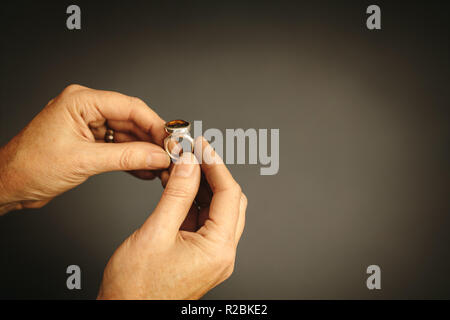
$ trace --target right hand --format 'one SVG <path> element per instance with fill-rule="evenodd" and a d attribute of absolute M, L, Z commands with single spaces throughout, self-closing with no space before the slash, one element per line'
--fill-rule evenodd
<path fill-rule="evenodd" d="M 162 176 L 163 182 L 166 186 L 160 201 L 152 214 L 139 229 L 132 234 L 114 253 L 105 269 L 101 287 L 98 295 L 98 299 L 197 299 L 230 276 L 234 267 L 236 248 L 244 228 L 247 200 L 241 189 L 221 160 L 214 163 L 202 161 L 201 167 L 191 153 L 185 153 L 180 161 L 175 164 L 170 175 Z M 214 152 L 204 139 L 201 143 L 202 151 Z M 201 170 L 204 174 L 207 184 L 201 183 Z M 195 199 L 197 205 L 192 205 Z"/>

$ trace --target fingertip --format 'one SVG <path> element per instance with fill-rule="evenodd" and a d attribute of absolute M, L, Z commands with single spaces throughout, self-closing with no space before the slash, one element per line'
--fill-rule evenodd
<path fill-rule="evenodd" d="M 196 158 L 192 153 L 188 152 L 184 153 L 183 153 L 181 157 L 177 160 L 176 161 L 174 166 L 173 173 L 175 176 L 188 177 L 193 175 L 195 171 L 198 164 L 198 160 Z"/>
<path fill-rule="evenodd" d="M 146 162 L 147 166 L 152 169 L 165 169 L 169 167 L 170 165 L 170 158 L 165 151 L 152 151 L 147 155 Z"/>
<path fill-rule="evenodd" d="M 221 157 L 210 144 L 203 136 L 200 136 L 195 139 L 194 144 L 194 148 L 196 157 L 197 157 L 202 165 L 206 165 L 223 164 L 223 160 Z"/>

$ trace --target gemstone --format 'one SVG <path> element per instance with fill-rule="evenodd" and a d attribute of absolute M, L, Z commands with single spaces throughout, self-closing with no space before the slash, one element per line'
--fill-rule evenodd
<path fill-rule="evenodd" d="M 173 129 L 181 128 L 185 128 L 189 126 L 189 122 L 182 120 L 173 120 L 168 122 L 164 125 L 168 128 Z"/>

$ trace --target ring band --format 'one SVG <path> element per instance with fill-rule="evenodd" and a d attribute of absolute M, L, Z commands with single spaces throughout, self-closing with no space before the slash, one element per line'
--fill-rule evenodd
<path fill-rule="evenodd" d="M 113 143 L 114 141 L 114 130 L 113 130 L 109 128 L 107 128 L 106 131 L 104 139 L 106 143 Z"/>
<path fill-rule="evenodd" d="M 176 142 L 181 138 L 186 140 L 190 143 L 192 153 L 194 150 L 194 141 L 189 132 L 190 127 L 190 123 L 186 121 L 182 120 L 173 120 L 165 123 L 165 131 L 170 135 L 164 139 L 164 148 L 168 155 L 174 160 L 179 160 L 179 152 L 176 157 L 169 149 L 169 142 L 172 140 Z"/>

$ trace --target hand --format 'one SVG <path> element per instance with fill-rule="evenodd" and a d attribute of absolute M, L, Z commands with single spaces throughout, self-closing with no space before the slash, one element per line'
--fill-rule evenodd
<path fill-rule="evenodd" d="M 192 154 L 186 152 L 174 166 L 170 176 L 162 174 L 162 182 L 166 187 L 156 209 L 140 228 L 131 235 L 114 253 L 105 269 L 101 287 L 98 295 L 98 299 L 197 299 L 230 276 L 233 270 L 236 248 L 244 228 L 247 201 L 239 186 L 221 161 L 204 161 L 200 166 L 208 184 L 201 184 L 201 176 L 200 167 Z M 218 157 L 204 139 L 201 144 L 203 152 L 208 151 L 216 160 Z"/>
<path fill-rule="evenodd" d="M 84 182 L 88 177 L 102 172 L 120 170 L 130 171 L 137 176 L 146 179 L 155 178 L 154 170 L 166 168 L 170 165 L 170 159 L 161 147 L 165 136 L 164 121 L 141 100 L 114 92 L 100 91 L 76 85 L 70 85 L 59 96 L 49 102 L 45 108 L 14 138 L 0 150 L 0 214 L 10 210 L 28 207 L 41 207 L 54 197 Z M 104 143 L 106 120 L 109 127 L 115 131 L 115 143 Z"/>

